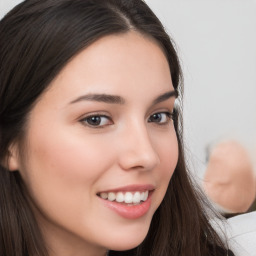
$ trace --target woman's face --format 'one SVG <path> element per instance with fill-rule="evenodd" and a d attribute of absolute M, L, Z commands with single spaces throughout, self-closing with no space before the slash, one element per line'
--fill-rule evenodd
<path fill-rule="evenodd" d="M 124 250 L 135 247 L 142 242 L 146 235 L 153 215 L 163 199 L 178 159 L 178 148 L 175 130 L 171 119 L 175 98 L 168 63 L 160 47 L 154 41 L 135 32 L 108 36 L 97 41 L 73 58 L 63 69 L 33 108 L 29 116 L 25 138 L 25 150 L 22 158 L 14 155 L 12 162 L 16 164 L 32 197 L 35 214 L 49 247 L 58 255 L 83 255 L 85 248 L 88 255 L 104 255 L 105 249 Z"/>

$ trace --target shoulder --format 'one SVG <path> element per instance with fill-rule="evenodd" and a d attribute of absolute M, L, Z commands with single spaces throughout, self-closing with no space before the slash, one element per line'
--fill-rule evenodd
<path fill-rule="evenodd" d="M 250 213 L 244 214 L 231 218 L 228 221 L 229 237 L 230 242 L 234 245 L 234 248 L 237 248 L 235 252 L 238 256 L 242 255 L 243 256 L 245 251 L 247 254 L 245 255 L 251 255 L 251 256 L 255 255 L 256 247 L 256 212 L 252 212 Z M 242 251 L 243 253 L 240 252 Z"/>
<path fill-rule="evenodd" d="M 239 215 L 235 217 L 228 219 L 228 223 L 231 228 L 231 235 L 233 236 L 237 236 L 250 233 L 252 232 L 256 232 L 256 211 L 248 213 Z"/>

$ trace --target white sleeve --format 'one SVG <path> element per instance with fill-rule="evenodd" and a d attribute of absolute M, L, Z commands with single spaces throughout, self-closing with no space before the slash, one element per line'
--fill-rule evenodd
<path fill-rule="evenodd" d="M 231 248 L 234 252 L 236 256 L 256 256 L 256 212 L 250 212 L 252 213 L 242 214 L 232 218 L 228 219 L 227 224 L 228 222 L 227 230 L 230 246 Z"/>

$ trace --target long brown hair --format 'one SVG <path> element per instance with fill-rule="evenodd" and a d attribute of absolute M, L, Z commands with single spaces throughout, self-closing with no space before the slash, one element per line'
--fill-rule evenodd
<path fill-rule="evenodd" d="M 182 98 L 182 76 L 178 58 L 173 44 L 161 23 L 144 1 L 140 0 L 27 0 L 17 6 L 0 21 L 0 164 L 0 185 L 1 189 L 0 198 L 0 251 L 2 255 L 14 256 L 48 256 L 47 249 L 29 203 L 29 195 L 18 171 L 11 173 L 5 163 L 8 156 L 8 149 L 12 142 L 22 140 L 26 126 L 26 118 L 40 96 L 64 66 L 83 49 L 105 35 L 123 33 L 134 30 L 155 39 L 163 50 L 168 61 L 174 88 Z M 143 243 L 136 248 L 125 252 L 117 252 L 111 251 L 110 255 L 148 256 L 195 255 L 223 255 L 217 250 L 226 247 L 211 226 L 202 205 L 202 198 L 195 189 L 189 177 L 184 159 L 183 148 L 181 110 L 177 108 L 174 122 L 179 144 L 179 156 L 178 163 L 163 201 L 153 217 L 149 232 Z"/>

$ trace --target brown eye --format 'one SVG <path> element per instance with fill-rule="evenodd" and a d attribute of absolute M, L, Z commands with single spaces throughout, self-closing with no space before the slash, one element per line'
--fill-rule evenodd
<path fill-rule="evenodd" d="M 162 118 L 163 118 L 161 113 L 155 113 L 157 114 L 153 114 L 150 118 L 150 122 L 161 122 Z"/>
<path fill-rule="evenodd" d="M 161 113 L 156 113 L 150 116 L 149 118 L 149 122 L 159 123 L 160 124 L 164 124 L 168 123 L 171 118 L 172 118 L 172 114 L 168 112 L 159 112 Z"/>
<path fill-rule="evenodd" d="M 112 124 L 112 122 L 109 117 L 101 115 L 93 115 L 95 116 L 91 116 L 83 118 L 83 119 L 80 121 L 86 125 L 97 128 L 99 128 Z"/>

